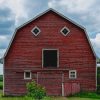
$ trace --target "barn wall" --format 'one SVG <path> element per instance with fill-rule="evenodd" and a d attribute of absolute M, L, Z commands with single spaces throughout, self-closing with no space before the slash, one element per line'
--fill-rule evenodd
<path fill-rule="evenodd" d="M 81 89 L 89 91 L 88 90 L 92 91 L 96 89 L 95 82 L 96 79 L 95 78 L 96 69 L 95 58 L 88 42 L 85 34 L 84 31 L 70 22 L 62 18 L 56 14 L 54 12 L 50 11 L 34 21 L 33 21 L 27 25 L 17 31 L 17 33 L 9 50 L 9 52 L 5 58 L 5 90 L 5 94 L 9 94 L 10 92 L 12 95 L 14 90 L 17 94 L 17 90 L 18 92 L 20 88 L 20 91 L 24 91 L 18 94 L 22 94 L 25 93 L 26 89 L 25 90 L 25 85 L 27 81 L 23 79 L 24 75 L 23 71 L 28 69 L 29 70 L 42 69 L 42 49 L 58 49 L 59 51 L 59 68 L 57 69 L 65 69 L 73 70 L 71 69 L 77 70 L 77 79 L 75 80 L 70 80 L 68 77 L 68 73 L 65 73 L 65 81 L 68 82 L 77 82 L 81 84 Z M 37 26 L 40 28 L 41 32 L 36 38 L 31 32 L 32 28 L 34 27 Z M 66 37 L 61 34 L 60 31 L 64 26 L 68 27 L 70 30 L 70 32 Z"/>

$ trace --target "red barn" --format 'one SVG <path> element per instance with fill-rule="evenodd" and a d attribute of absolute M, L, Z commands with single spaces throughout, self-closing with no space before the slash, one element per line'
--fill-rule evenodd
<path fill-rule="evenodd" d="M 96 57 L 88 37 L 85 29 L 81 26 L 63 15 L 52 9 L 48 9 L 48 10 L 42 13 L 26 23 L 16 29 L 9 46 L 5 54 L 4 59 L 4 94 L 7 95 L 22 95 L 26 94 L 27 90 L 26 89 L 26 83 L 31 81 L 34 80 L 39 84 L 40 84 L 45 87 L 48 95 L 61 95 L 65 96 L 69 94 L 81 91 L 95 91 L 96 89 Z"/>

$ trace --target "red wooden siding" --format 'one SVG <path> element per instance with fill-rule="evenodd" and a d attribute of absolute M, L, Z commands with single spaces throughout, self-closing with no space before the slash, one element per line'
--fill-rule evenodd
<path fill-rule="evenodd" d="M 78 83 L 64 83 L 64 96 L 69 96 L 80 92 L 80 84 Z"/>
<path fill-rule="evenodd" d="M 75 25 L 71 22 L 62 18 L 54 12 L 50 11 L 33 21 L 18 30 L 12 44 L 5 58 L 4 71 L 4 93 L 7 95 L 21 95 L 26 93 L 26 90 L 25 85 L 28 81 L 32 81 L 30 80 L 24 80 L 24 70 L 30 70 L 33 72 L 32 77 L 32 79 L 36 79 L 34 75 L 34 71 L 36 73 L 45 70 L 42 66 L 42 50 L 45 49 L 58 49 L 59 51 L 59 68 L 55 69 L 57 72 L 61 69 L 62 70 L 66 69 L 71 70 L 77 70 L 77 79 L 73 80 L 69 79 L 69 75 L 68 71 L 64 73 L 64 80 L 65 82 L 78 83 L 81 85 L 81 90 L 88 91 L 95 91 L 96 89 L 96 59 L 94 56 L 92 51 L 85 34 L 84 30 Z M 36 37 L 31 33 L 32 28 L 36 26 L 38 26 L 41 30 L 40 34 Z M 66 37 L 61 34 L 60 31 L 64 26 L 68 27 L 70 30 L 70 32 Z M 54 90 L 57 91 L 57 86 Z M 59 90 L 57 94 L 60 94 Z M 51 77 L 51 73 L 50 76 L 47 77 Z M 48 87 L 49 91 L 50 87 Z M 56 85 L 55 82 L 53 83 Z M 53 94 L 53 92 L 50 93 Z M 59 78 L 59 73 L 58 76 Z M 49 85 L 49 80 L 48 83 Z"/>

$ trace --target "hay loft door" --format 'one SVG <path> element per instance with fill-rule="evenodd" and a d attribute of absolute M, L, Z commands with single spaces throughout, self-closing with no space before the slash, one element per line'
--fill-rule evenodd
<path fill-rule="evenodd" d="M 43 50 L 42 59 L 43 57 L 42 62 L 42 66 L 46 68 L 51 68 L 49 67 L 53 68 L 57 68 L 58 66 L 58 50 L 54 49 L 45 49 Z"/>

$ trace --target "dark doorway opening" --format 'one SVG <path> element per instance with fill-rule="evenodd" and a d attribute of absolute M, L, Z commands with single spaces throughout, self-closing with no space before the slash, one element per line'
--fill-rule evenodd
<path fill-rule="evenodd" d="M 43 50 L 43 67 L 52 67 L 56 68 L 57 66 L 57 59 L 58 61 L 57 56 L 57 50 Z"/>

